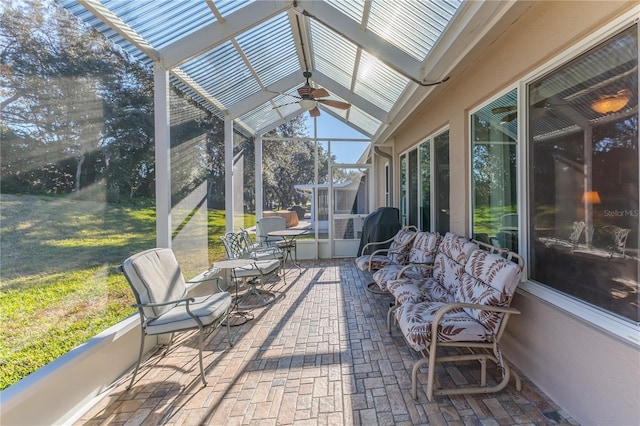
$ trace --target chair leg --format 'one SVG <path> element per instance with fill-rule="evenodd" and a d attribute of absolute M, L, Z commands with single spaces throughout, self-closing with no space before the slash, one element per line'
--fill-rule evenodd
<path fill-rule="evenodd" d="M 396 302 L 395 304 L 389 307 L 387 315 L 387 329 L 390 334 L 391 332 L 391 327 L 393 319 L 393 315 L 396 310 L 401 306 Z"/>
<path fill-rule="evenodd" d="M 132 386 L 133 384 L 138 371 L 143 353 L 144 346 L 145 334 L 143 329 L 141 329 L 141 337 L 139 353 L 138 359 L 131 380 L 129 384 L 126 388 L 126 390 L 129 390 Z"/>
<path fill-rule="evenodd" d="M 230 325 L 229 316 L 231 307 L 230 307 L 225 316 L 225 319 L 227 335 L 230 348 L 231 347 L 233 347 L 233 343 L 231 334 L 230 329 Z"/>
<path fill-rule="evenodd" d="M 199 362 L 200 368 L 201 378 L 203 385 L 203 386 L 207 386 L 207 382 L 205 378 L 203 364 L 203 358 L 202 354 L 203 350 L 203 335 L 204 331 L 203 327 L 199 327 Z"/>

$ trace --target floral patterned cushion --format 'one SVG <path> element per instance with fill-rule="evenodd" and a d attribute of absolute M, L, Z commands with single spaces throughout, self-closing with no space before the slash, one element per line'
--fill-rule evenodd
<path fill-rule="evenodd" d="M 410 244 L 416 235 L 416 232 L 410 229 L 402 228 L 395 236 L 389 247 L 388 255 L 390 259 L 390 263 L 401 264 L 406 263 L 412 245 Z"/>
<path fill-rule="evenodd" d="M 380 250 L 380 253 L 370 255 L 368 254 L 357 257 L 355 261 L 357 268 L 363 271 L 376 271 L 392 264 L 404 264 L 408 258 L 408 254 L 411 248 L 411 243 L 416 234 L 414 230 L 402 228 L 395 236 L 388 249 Z"/>
<path fill-rule="evenodd" d="M 521 276 L 520 266 L 504 258 L 499 255 L 477 250 L 471 256 L 465 267 L 465 273 L 456 290 L 455 297 L 458 302 L 497 306 L 508 306 Z M 497 330 L 503 315 L 498 313 L 471 309 L 464 309 L 468 315 L 481 323 L 488 329 L 493 332 Z"/>
<path fill-rule="evenodd" d="M 408 263 L 432 263 L 434 262 L 440 240 L 440 234 L 428 232 L 418 232 L 415 237 L 410 250 L 408 258 Z"/>
<path fill-rule="evenodd" d="M 432 338 L 432 323 L 435 313 L 447 303 L 441 302 L 423 302 L 414 304 L 405 304 L 396 310 L 396 318 L 399 326 L 409 345 L 418 352 L 428 348 Z M 492 333 L 480 323 L 472 318 L 462 309 L 456 309 L 447 312 L 440 321 L 437 331 L 437 340 L 442 341 L 490 341 Z"/>
<path fill-rule="evenodd" d="M 355 261 L 356 265 L 360 270 L 365 271 L 375 271 L 383 268 L 391 264 L 391 261 L 388 256 L 380 254 L 382 255 L 365 255 L 358 257 Z"/>
<path fill-rule="evenodd" d="M 419 279 L 405 278 L 392 280 L 387 283 L 387 290 L 395 297 L 397 304 L 410 304 L 428 301 L 454 302 L 454 297 L 446 291 L 442 285 L 436 280 L 432 278 L 423 278 Z"/>
<path fill-rule="evenodd" d="M 457 288 L 464 273 L 464 268 L 469 258 L 474 251 L 478 250 L 478 246 L 467 239 L 456 235 L 452 233 L 447 233 L 443 239 L 439 247 L 434 264 L 433 276 L 442 284 L 449 293 L 455 294 Z"/>
<path fill-rule="evenodd" d="M 381 290 L 386 291 L 389 281 L 397 279 L 398 275 L 405 265 L 389 265 L 377 271 L 373 275 L 373 279 Z M 401 278 L 408 277 L 406 278 L 421 279 L 429 277 L 432 272 L 432 268 L 417 267 L 419 266 L 413 267 L 410 266 L 405 269 Z"/>

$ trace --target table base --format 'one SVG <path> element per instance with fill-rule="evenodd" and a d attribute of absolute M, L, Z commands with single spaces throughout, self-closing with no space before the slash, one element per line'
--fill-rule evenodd
<path fill-rule="evenodd" d="M 233 327 L 242 325 L 255 318 L 253 314 L 254 313 L 237 311 L 232 311 L 234 312 L 230 312 L 225 322 L 223 322 L 223 325 L 226 326 L 228 321 L 229 327 Z"/>

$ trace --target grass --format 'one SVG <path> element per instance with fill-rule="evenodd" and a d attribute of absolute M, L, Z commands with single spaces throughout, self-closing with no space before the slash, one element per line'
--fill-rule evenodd
<path fill-rule="evenodd" d="M 0 317 L 2 324 L 0 331 L 0 389 L 4 389 L 133 313 L 133 296 L 124 276 L 116 271 L 117 266 L 127 257 L 136 252 L 155 246 L 155 209 L 151 207 L 135 207 L 49 197 L 3 195 L 1 199 L 0 224 Z M 224 258 L 224 249 L 219 239 L 225 230 L 225 211 L 211 210 L 207 214 L 208 238 L 208 256 L 210 262 Z M 255 223 L 255 217 L 247 215 L 235 218 L 242 223 Z"/>

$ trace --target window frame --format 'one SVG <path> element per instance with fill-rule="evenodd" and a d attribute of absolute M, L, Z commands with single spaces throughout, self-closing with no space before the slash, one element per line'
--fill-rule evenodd
<path fill-rule="evenodd" d="M 640 347 L 640 324 L 627 320 L 546 286 L 529 280 L 529 272 L 526 266 L 531 255 L 528 243 L 531 237 L 529 232 L 531 219 L 529 215 L 530 210 L 529 193 L 530 184 L 529 167 L 530 160 L 529 147 L 529 126 L 518 123 L 518 140 L 523 142 L 518 145 L 518 174 L 520 181 L 518 185 L 518 204 L 520 215 L 520 230 L 521 234 L 520 245 L 521 254 L 525 259 L 524 278 L 517 291 L 527 293 L 569 314 L 588 325 L 598 329 L 636 347 Z M 518 80 L 518 115 L 528 123 L 529 119 L 527 106 L 529 101 L 528 85 L 606 41 L 620 32 L 636 24 L 640 34 L 640 23 L 638 17 L 640 13 L 640 5 L 631 10 L 599 28 L 577 42 L 572 44 L 560 53 Z"/>

